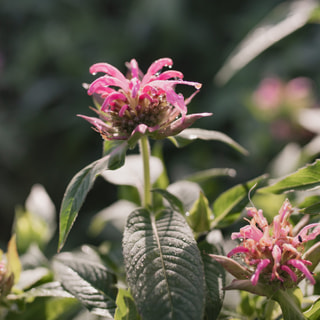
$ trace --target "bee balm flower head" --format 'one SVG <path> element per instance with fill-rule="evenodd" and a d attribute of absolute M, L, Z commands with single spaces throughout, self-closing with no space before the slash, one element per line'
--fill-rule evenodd
<path fill-rule="evenodd" d="M 288 220 L 293 211 L 290 201 L 286 200 L 283 204 L 278 214 L 274 217 L 273 222 L 269 225 L 262 211 L 253 207 L 247 209 L 248 214 L 251 218 L 248 225 L 241 228 L 239 232 L 232 233 L 231 239 L 240 239 L 240 245 L 230 251 L 227 257 L 212 256 L 219 262 L 238 279 L 227 288 L 230 289 L 243 289 L 258 294 L 265 295 L 265 284 L 273 284 L 281 288 L 290 288 L 296 286 L 303 278 L 307 278 L 311 284 L 315 284 L 315 280 L 311 272 L 315 267 L 309 259 L 312 255 L 304 252 L 304 247 L 305 243 L 316 238 L 320 233 L 320 223 L 315 223 L 307 225 L 300 230 L 297 234 L 294 234 L 292 225 Z M 237 256 L 243 260 L 241 264 L 229 258 Z M 250 279 L 251 285 L 246 281 Z"/>
<path fill-rule="evenodd" d="M 202 86 L 197 82 L 184 81 L 182 72 L 171 70 L 161 72 L 162 68 L 167 67 L 171 67 L 173 63 L 171 59 L 167 58 L 163 58 L 156 61 L 150 66 L 145 75 L 140 71 L 136 60 L 132 59 L 127 65 L 129 72 L 129 76 L 125 77 L 118 69 L 107 63 L 100 63 L 94 64 L 90 69 L 90 73 L 95 74 L 101 72 L 106 74 L 93 81 L 88 87 L 88 95 L 94 95 L 96 101 L 101 102 L 95 110 L 100 118 L 90 117 L 79 115 L 83 118 L 93 124 L 96 130 L 101 134 L 103 138 L 110 140 L 127 140 L 135 134 L 146 134 L 156 139 L 160 139 L 177 134 L 189 126 L 199 118 L 211 115 L 210 113 L 204 113 L 187 115 L 187 105 Z M 185 99 L 182 94 L 175 93 L 175 87 L 179 84 L 193 86 L 196 90 L 189 98 Z"/>

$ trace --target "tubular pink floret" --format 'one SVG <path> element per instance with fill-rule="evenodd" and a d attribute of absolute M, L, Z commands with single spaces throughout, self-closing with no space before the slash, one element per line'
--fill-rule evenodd
<path fill-rule="evenodd" d="M 127 99 L 127 97 L 123 94 L 119 92 L 115 91 L 113 93 L 109 94 L 107 98 L 104 101 L 101 107 L 101 110 L 105 112 L 106 111 L 109 109 L 109 105 L 111 105 L 112 101 L 117 100 L 126 101 Z"/>
<path fill-rule="evenodd" d="M 249 251 L 250 250 L 244 247 L 240 246 L 238 247 L 237 247 L 233 249 L 228 253 L 227 257 L 230 257 L 236 254 L 241 253 L 248 253 Z"/>
<path fill-rule="evenodd" d="M 308 225 L 301 229 L 301 230 L 298 234 L 294 239 L 295 242 L 299 241 L 300 242 L 304 242 L 315 239 L 320 233 L 320 223 L 314 223 L 309 225 Z M 315 229 L 310 233 L 308 235 L 308 231 L 313 228 Z"/>
<path fill-rule="evenodd" d="M 126 81 L 126 79 L 124 75 L 115 67 L 107 63 L 97 63 L 93 65 L 92 65 L 89 70 L 91 74 L 95 74 L 99 72 L 105 73 L 115 78 L 117 78 L 123 81 Z"/>
<path fill-rule="evenodd" d="M 138 80 L 139 74 L 139 69 L 137 61 L 134 59 L 133 58 L 130 62 L 130 66 L 131 70 L 130 69 L 133 78 L 137 78 Z"/>
<path fill-rule="evenodd" d="M 168 66 L 172 66 L 173 62 L 170 58 L 162 58 L 157 60 L 153 63 L 152 63 L 142 81 L 142 85 L 144 85 L 149 82 L 153 75 L 155 74 L 164 67 Z"/>
<path fill-rule="evenodd" d="M 292 259 L 288 261 L 288 265 L 289 264 L 298 269 L 302 272 L 309 281 L 313 284 L 315 284 L 315 280 L 312 275 L 312 274 L 308 269 L 306 266 L 301 260 Z"/>
<path fill-rule="evenodd" d="M 167 71 L 166 71 L 162 73 L 157 77 L 155 78 L 158 80 L 167 80 L 172 78 L 176 78 L 183 79 L 184 75 L 181 72 L 173 70 L 169 70 Z"/>
<path fill-rule="evenodd" d="M 257 266 L 255 273 L 252 275 L 251 279 L 250 279 L 253 285 L 256 285 L 258 282 L 260 274 L 264 268 L 265 268 L 270 264 L 270 260 L 268 259 L 263 259 L 262 261 L 261 259 Z"/>
<path fill-rule="evenodd" d="M 286 265 L 283 265 L 279 268 L 282 270 L 288 273 L 292 280 L 292 281 L 297 282 L 297 278 L 298 280 L 297 276 L 291 268 Z"/>

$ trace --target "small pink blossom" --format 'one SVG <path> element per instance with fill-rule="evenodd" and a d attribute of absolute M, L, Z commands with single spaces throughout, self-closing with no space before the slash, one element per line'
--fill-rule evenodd
<path fill-rule="evenodd" d="M 273 222 L 269 225 L 263 215 L 262 211 L 255 208 L 248 208 L 248 214 L 251 218 L 249 224 L 240 229 L 240 232 L 233 233 L 231 239 L 241 239 L 241 244 L 229 252 L 228 257 L 238 255 L 242 257 L 243 261 L 251 275 L 250 279 L 254 287 L 258 282 L 265 283 L 278 281 L 282 285 L 286 287 L 291 287 L 305 277 L 313 284 L 315 283 L 313 276 L 308 267 L 312 265 L 311 262 L 302 258 L 304 253 L 304 244 L 308 241 L 315 239 L 320 233 L 320 223 L 314 223 L 306 226 L 296 235 L 293 234 L 293 227 L 289 220 L 289 218 L 293 211 L 290 201 L 286 200 L 283 204 L 278 214 L 274 217 Z"/>
<path fill-rule="evenodd" d="M 184 81 L 182 72 L 173 70 L 169 70 L 162 72 L 163 67 L 171 67 L 173 63 L 170 58 L 163 58 L 156 61 L 150 66 L 145 75 L 141 71 L 136 60 L 132 59 L 127 65 L 129 72 L 129 76 L 125 77 L 118 69 L 107 63 L 98 63 L 91 66 L 90 71 L 92 74 L 101 73 L 106 73 L 87 86 L 89 96 L 93 94 L 97 108 L 93 110 L 99 115 L 99 118 L 91 117 L 81 115 L 79 116 L 91 123 L 104 139 L 111 140 L 127 140 L 136 134 L 141 135 L 146 134 L 156 139 L 160 139 L 177 134 L 186 128 L 193 124 L 193 122 L 202 117 L 210 116 L 212 113 L 203 113 L 187 115 L 187 105 L 202 86 L 197 82 Z M 197 90 L 186 100 L 181 93 L 176 93 L 175 88 L 179 84 L 191 86 Z"/>

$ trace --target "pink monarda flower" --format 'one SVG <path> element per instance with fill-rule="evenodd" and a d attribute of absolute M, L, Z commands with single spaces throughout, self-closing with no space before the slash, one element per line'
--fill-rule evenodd
<path fill-rule="evenodd" d="M 277 282 L 288 288 L 295 285 L 304 278 L 307 278 L 312 284 L 316 284 L 312 274 L 308 268 L 313 262 L 303 259 L 304 248 L 304 244 L 308 241 L 315 239 L 320 233 L 320 223 L 316 223 L 310 224 L 302 228 L 297 234 L 293 234 L 293 225 L 288 221 L 293 210 L 290 203 L 287 199 L 283 204 L 278 215 L 275 216 L 271 225 L 269 225 L 261 210 L 254 208 L 248 208 L 247 212 L 251 219 L 247 225 L 240 229 L 240 232 L 233 233 L 231 239 L 241 239 L 240 245 L 229 252 L 228 258 L 238 255 L 242 257 L 252 284 L 256 286 L 258 282 L 263 283 Z"/>
<path fill-rule="evenodd" d="M 156 139 L 160 139 L 177 134 L 194 123 L 193 122 L 202 117 L 210 116 L 210 113 L 204 113 L 187 115 L 187 105 L 202 86 L 197 82 L 184 81 L 182 73 L 178 71 L 168 70 L 161 72 L 162 68 L 167 67 L 171 67 L 173 63 L 171 59 L 167 58 L 163 58 L 156 61 L 150 66 L 145 76 L 141 71 L 136 60 L 132 59 L 127 65 L 129 72 L 126 78 L 118 69 L 111 65 L 106 63 L 98 63 L 93 65 L 90 69 L 91 74 L 102 73 L 106 73 L 87 86 L 89 96 L 93 94 L 97 108 L 93 110 L 100 116 L 98 118 L 79 115 L 83 118 L 91 123 L 104 139 L 111 140 L 127 140 L 135 134 L 142 135 L 146 134 Z M 183 95 L 175 92 L 175 87 L 179 84 L 193 86 L 196 90 L 190 97 L 184 99 Z"/>

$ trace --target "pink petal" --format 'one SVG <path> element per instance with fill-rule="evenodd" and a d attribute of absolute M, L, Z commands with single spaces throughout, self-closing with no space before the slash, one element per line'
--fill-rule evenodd
<path fill-rule="evenodd" d="M 130 84 L 131 94 L 134 99 L 137 95 L 140 88 L 140 80 L 137 78 L 135 77 L 131 79 Z"/>
<path fill-rule="evenodd" d="M 130 62 L 130 70 L 133 78 L 137 78 L 138 80 L 139 74 L 139 70 L 140 72 L 137 61 L 134 59 L 133 58 Z"/>
<path fill-rule="evenodd" d="M 173 70 L 169 70 L 167 71 L 166 71 L 160 74 L 156 79 L 159 80 L 167 80 L 171 78 L 176 78 L 183 79 L 184 74 L 178 71 Z"/>
<path fill-rule="evenodd" d="M 125 112 L 128 108 L 128 107 L 127 103 L 126 105 L 122 106 L 119 112 L 119 116 L 122 117 L 123 117 L 123 116 Z"/>
<path fill-rule="evenodd" d="M 112 101 L 117 100 L 126 101 L 127 99 L 127 97 L 123 94 L 119 92 L 115 91 L 113 93 L 109 94 L 105 100 L 104 101 L 101 107 L 101 110 L 105 112 L 106 110 L 107 112 Z"/>
<path fill-rule="evenodd" d="M 126 79 L 124 75 L 115 67 L 107 63 L 96 63 L 90 67 L 90 72 L 91 74 L 95 74 L 99 72 L 102 72 L 107 74 L 122 81 L 126 81 Z"/>
<path fill-rule="evenodd" d="M 241 253 L 248 253 L 249 251 L 249 249 L 241 246 L 237 246 L 239 247 L 236 247 L 229 252 L 227 256 L 228 257 L 230 257 L 236 254 Z"/>
<path fill-rule="evenodd" d="M 170 58 L 161 58 L 152 63 L 142 81 L 142 86 L 146 85 L 150 80 L 153 75 L 155 74 L 164 67 L 167 66 L 172 66 L 173 62 Z"/>
<path fill-rule="evenodd" d="M 250 279 L 253 285 L 256 285 L 258 282 L 261 271 L 267 266 L 269 265 L 270 261 L 269 259 L 262 259 L 257 266 L 255 273 L 252 275 L 251 279 Z"/>
<path fill-rule="evenodd" d="M 282 254 L 282 252 L 279 246 L 275 244 L 272 250 L 272 255 L 274 262 L 273 268 L 272 271 L 272 275 L 271 279 L 278 278 L 279 280 L 283 280 L 279 277 L 279 275 L 277 271 L 278 267 L 280 267 L 280 263 Z"/>
<path fill-rule="evenodd" d="M 311 273 L 306 266 L 301 260 L 293 259 L 292 259 L 287 262 L 287 263 L 300 270 L 309 280 L 312 284 L 315 284 L 315 280 L 312 275 Z"/>
<path fill-rule="evenodd" d="M 251 225 L 246 225 L 240 229 L 240 233 L 244 239 L 252 239 L 257 242 L 261 241 L 260 240 L 263 236 L 263 232 L 255 226 Z"/>
<path fill-rule="evenodd" d="M 280 269 L 288 273 L 290 276 L 292 280 L 292 281 L 297 282 L 297 276 L 292 269 L 287 266 L 288 265 L 283 265 L 279 268 L 282 268 Z"/>
<path fill-rule="evenodd" d="M 302 229 L 294 239 L 294 243 L 296 244 L 300 242 L 304 242 L 315 239 L 320 233 L 320 223 L 314 223 L 306 226 Z M 308 231 L 313 228 L 315 229 L 310 233 L 308 235 Z"/>
<path fill-rule="evenodd" d="M 151 102 L 153 102 L 153 100 L 150 95 L 146 93 L 142 93 L 139 97 L 140 100 L 147 99 Z"/>
<path fill-rule="evenodd" d="M 110 126 L 108 126 L 105 122 L 98 118 L 85 116 L 83 115 L 76 115 L 84 119 L 96 127 L 99 132 L 107 131 L 112 132 L 114 132 L 114 129 Z"/>
<path fill-rule="evenodd" d="M 115 86 L 121 88 L 125 91 L 127 92 L 129 89 L 128 81 L 123 81 L 116 78 L 111 77 L 107 76 L 102 76 L 104 77 L 100 77 L 91 83 L 88 90 L 88 94 L 91 95 L 95 92 L 97 87 L 99 88 L 105 86 L 106 88 L 109 86 Z M 105 90 L 109 90 L 111 89 L 107 89 Z"/>

